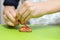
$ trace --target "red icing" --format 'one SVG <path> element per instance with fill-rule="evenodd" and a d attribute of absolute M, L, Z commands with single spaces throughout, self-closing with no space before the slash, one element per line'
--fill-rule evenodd
<path fill-rule="evenodd" d="M 30 32 L 32 30 L 26 25 L 22 27 L 19 29 L 23 28 L 24 29 L 19 31 L 25 31 Z"/>

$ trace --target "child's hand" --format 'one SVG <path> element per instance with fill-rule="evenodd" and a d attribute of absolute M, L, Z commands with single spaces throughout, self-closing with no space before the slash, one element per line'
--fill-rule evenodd
<path fill-rule="evenodd" d="M 10 26 L 15 26 L 17 24 L 16 19 L 16 12 L 14 6 L 4 6 L 4 16 L 3 14 L 6 24 Z"/>

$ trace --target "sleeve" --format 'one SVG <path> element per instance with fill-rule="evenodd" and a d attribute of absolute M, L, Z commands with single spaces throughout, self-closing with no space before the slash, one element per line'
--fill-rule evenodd
<path fill-rule="evenodd" d="M 15 6 L 13 7 L 17 8 L 19 1 L 20 0 L 4 0 L 4 1 L 3 5 L 6 6 L 6 5 L 11 6 Z"/>

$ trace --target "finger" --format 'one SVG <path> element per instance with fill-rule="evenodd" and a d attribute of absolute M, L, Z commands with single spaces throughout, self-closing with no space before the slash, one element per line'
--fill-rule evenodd
<path fill-rule="evenodd" d="M 7 21 L 10 20 L 5 16 L 7 15 L 3 15 L 3 16 L 6 22 Z"/>
<path fill-rule="evenodd" d="M 17 19 L 21 20 L 22 15 L 24 14 L 27 9 L 28 8 L 26 8 L 22 5 L 19 9 L 17 15 L 18 18 Z"/>
<path fill-rule="evenodd" d="M 28 16 L 24 21 L 24 23 L 26 23 L 30 20 L 31 16 Z"/>
<path fill-rule="evenodd" d="M 6 24 L 10 26 L 14 26 L 14 24 L 5 16 L 7 15 L 3 15 L 5 20 Z"/>
<path fill-rule="evenodd" d="M 11 14 L 15 19 L 16 15 L 16 10 L 12 9 L 10 9 L 9 13 L 11 13 Z"/>
<path fill-rule="evenodd" d="M 4 15 L 6 15 L 7 18 L 6 20 L 8 21 L 9 20 L 15 25 L 18 25 L 18 23 L 17 20 L 13 17 L 15 19 L 15 21 L 13 19 L 11 20 L 11 18 L 9 19 L 8 16 L 6 15 L 6 13 L 8 11 L 4 12 Z M 8 14 L 8 15 L 10 15 Z M 9 16 L 10 17 L 10 16 Z"/>
<path fill-rule="evenodd" d="M 11 26 L 15 26 L 12 22 L 8 21 L 9 22 L 5 21 L 7 24 L 7 25 Z"/>
<path fill-rule="evenodd" d="M 30 15 L 31 11 L 29 10 L 28 9 L 25 13 L 25 15 L 24 13 L 21 19 L 21 22 L 24 23 L 25 19 Z"/>
<path fill-rule="evenodd" d="M 25 24 L 30 20 L 31 16 L 29 16 L 20 23 L 24 25 Z"/>
<path fill-rule="evenodd" d="M 8 18 L 11 22 L 15 23 L 16 20 L 15 19 L 11 14 L 12 13 L 7 12 L 5 13 Z"/>
<path fill-rule="evenodd" d="M 15 21 L 12 22 L 16 25 L 18 25 L 17 14 L 16 15 L 16 10 L 13 9 L 9 11 L 15 20 Z"/>
<path fill-rule="evenodd" d="M 18 12 L 21 14 L 19 15 L 23 15 L 23 12 L 24 14 L 27 9 L 23 4 L 19 9 Z"/>

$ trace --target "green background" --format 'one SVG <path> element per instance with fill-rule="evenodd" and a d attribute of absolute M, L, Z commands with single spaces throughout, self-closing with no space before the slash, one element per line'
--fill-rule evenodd
<path fill-rule="evenodd" d="M 60 40 L 60 26 L 58 25 L 59 26 L 55 25 L 48 25 L 46 26 L 42 25 L 28 25 L 32 28 L 32 32 L 20 32 L 16 29 L 7 27 L 7 25 L 0 25 L 0 40 Z"/>

